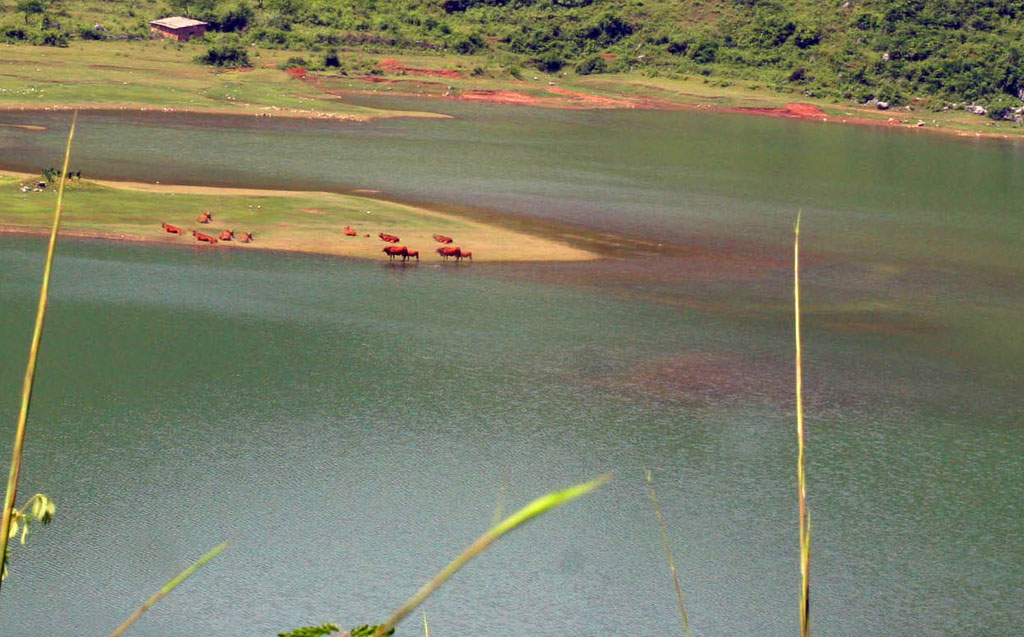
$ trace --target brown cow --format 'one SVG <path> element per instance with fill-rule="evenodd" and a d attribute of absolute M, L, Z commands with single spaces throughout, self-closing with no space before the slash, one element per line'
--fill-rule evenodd
<path fill-rule="evenodd" d="M 249 243 L 253 241 L 253 234 L 250 232 L 243 232 L 239 240 L 242 243 Z"/>
<path fill-rule="evenodd" d="M 407 258 L 415 258 L 418 263 L 419 260 L 419 251 L 414 249 L 408 249 L 407 252 Z"/>
<path fill-rule="evenodd" d="M 352 228 L 350 226 L 346 226 L 344 229 L 344 234 L 347 236 L 357 236 L 357 232 Z"/>
<path fill-rule="evenodd" d="M 438 234 L 434 234 L 433 239 L 441 243 L 447 244 L 451 244 L 453 242 L 453 238 Z"/>
<path fill-rule="evenodd" d="M 468 250 L 462 250 L 461 253 L 461 258 L 464 259 L 468 259 L 472 262 L 472 252 Z"/>
<path fill-rule="evenodd" d="M 461 259 L 462 253 L 460 247 L 443 246 L 436 248 L 436 252 L 442 256 L 446 261 L 451 257 L 455 257 L 457 260 Z"/>
<path fill-rule="evenodd" d="M 196 239 L 198 241 L 203 242 L 207 242 L 211 244 L 216 244 L 218 240 L 215 237 L 199 232 L 193 230 L 192 234 Z"/>
<path fill-rule="evenodd" d="M 224 230 L 219 234 L 219 239 L 223 241 L 231 241 L 234 236 L 234 230 Z"/>
<path fill-rule="evenodd" d="M 392 235 L 384 233 L 379 233 L 379 237 L 383 240 L 390 243 L 397 244 L 399 241 L 399 237 Z"/>
<path fill-rule="evenodd" d="M 197 217 L 197 221 L 204 224 L 212 222 L 212 214 L 208 211 L 204 211 Z"/>
<path fill-rule="evenodd" d="M 165 222 L 160 226 L 168 233 L 182 234 L 184 233 L 184 229 L 180 227 L 169 224 Z"/>
<path fill-rule="evenodd" d="M 398 246 L 390 245 L 382 249 L 382 251 L 389 256 L 392 262 L 396 257 L 401 256 L 404 263 L 409 257 L 409 253 L 406 246 Z"/>

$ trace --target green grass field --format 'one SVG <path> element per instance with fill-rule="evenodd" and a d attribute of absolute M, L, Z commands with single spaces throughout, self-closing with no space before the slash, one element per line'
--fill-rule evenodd
<path fill-rule="evenodd" d="M 346 74 L 331 69 L 311 74 L 303 81 L 277 68 L 281 63 L 303 52 L 262 50 L 255 54 L 253 70 L 225 71 L 194 63 L 193 58 L 207 47 L 202 41 L 179 44 L 163 40 L 111 42 L 74 41 L 68 48 L 0 45 L 0 109 L 70 107 L 130 109 L 151 108 L 263 115 L 360 119 L 397 116 L 432 116 L 425 112 L 379 110 L 347 103 L 344 98 L 351 93 L 387 93 L 468 99 L 486 92 L 509 91 L 533 98 L 538 106 L 576 108 L 599 107 L 628 107 L 630 102 L 669 108 L 777 108 L 794 101 L 811 103 L 833 118 L 853 117 L 883 121 L 894 117 L 911 126 L 921 118 L 926 128 L 999 135 L 1020 135 L 1024 128 L 1012 122 L 997 122 L 961 111 L 876 111 L 772 90 L 756 82 L 714 80 L 703 77 L 674 79 L 630 73 L 580 76 L 570 72 L 554 75 L 525 71 L 517 78 L 490 57 L 441 54 L 393 55 L 339 52 Z M 555 93 L 561 89 L 598 99 L 580 101 L 578 96 Z M 430 75 L 423 71 L 449 71 L 447 78 Z M 624 101 L 620 104 L 601 103 L 601 98 Z M 307 52 L 311 60 L 318 54 Z"/>
<path fill-rule="evenodd" d="M 67 48 L 0 45 L 0 107 L 40 108 L 54 106 L 75 106 L 121 108 L 167 108 L 247 113 L 325 115 L 356 119 L 393 116 L 399 113 L 357 106 L 320 92 L 276 69 L 283 52 L 265 52 L 258 61 L 274 68 L 255 68 L 249 71 L 225 71 L 197 64 L 191 60 L 203 47 L 199 44 L 178 46 L 169 41 L 117 42 L 77 42 Z"/>

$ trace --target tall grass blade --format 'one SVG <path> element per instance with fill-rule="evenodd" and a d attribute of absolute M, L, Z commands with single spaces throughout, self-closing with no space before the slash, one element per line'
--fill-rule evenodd
<path fill-rule="evenodd" d="M 802 358 L 800 325 L 799 242 L 800 215 L 799 211 L 795 227 L 794 256 L 794 313 L 795 335 L 795 373 L 798 450 L 798 482 L 800 561 L 801 579 L 800 610 L 800 636 L 806 637 L 810 636 L 809 560 L 810 556 L 810 539 L 809 516 L 806 505 L 805 444 L 805 434 L 802 395 Z"/>
<path fill-rule="evenodd" d="M 171 591 L 226 548 L 228 543 L 224 542 L 207 553 L 171 580 L 161 589 L 152 596 L 109 636 L 116 637 L 121 635 L 151 607 L 159 601 Z"/>
<path fill-rule="evenodd" d="M 23 386 L 21 404 L 12 453 L 12 457 L 3 510 L 0 520 L 0 560 L 6 561 L 13 507 L 16 498 L 26 429 L 38 355 L 45 319 L 50 278 L 61 217 L 64 188 L 67 177 L 69 159 L 77 117 L 75 110 L 66 145 L 65 154 L 44 270 L 35 324 Z"/>
<path fill-rule="evenodd" d="M 610 480 L 612 474 L 605 474 L 591 481 L 559 491 L 549 493 L 534 500 L 518 511 L 491 528 L 449 564 L 404 604 L 385 622 L 379 625 L 373 637 L 381 637 L 393 628 L 447 580 L 472 559 L 482 552 L 503 535 L 533 518 L 586 494 Z"/>
<path fill-rule="evenodd" d="M 652 475 L 650 470 L 645 470 L 646 478 L 651 499 L 661 531 L 663 542 L 675 588 L 683 622 L 686 637 L 691 637 L 691 632 L 680 583 L 670 546 L 669 538 L 657 495 L 653 485 Z"/>
<path fill-rule="evenodd" d="M 424 637 L 429 637 L 429 628 L 427 620 L 427 616 L 425 611 L 423 611 L 423 621 L 424 633 Z"/>

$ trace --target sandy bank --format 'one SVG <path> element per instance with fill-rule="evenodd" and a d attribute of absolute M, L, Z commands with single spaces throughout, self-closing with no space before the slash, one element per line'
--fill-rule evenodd
<path fill-rule="evenodd" d="M 310 109 L 298 109 L 274 106 L 244 105 L 240 108 L 194 107 L 190 108 L 133 104 L 125 105 L 116 105 L 105 103 L 80 103 L 52 105 L 43 105 L 36 103 L 0 102 L 0 111 L 49 111 L 62 112 L 81 111 L 178 113 L 204 115 L 215 115 L 316 120 L 333 120 L 341 122 L 367 122 L 380 119 L 401 118 L 451 118 L 446 114 L 416 111 L 386 111 L 370 114 L 340 113 Z"/>
<path fill-rule="evenodd" d="M 84 192 L 76 199 L 75 189 L 66 192 L 62 236 L 165 243 L 207 249 L 257 249 L 309 253 L 387 261 L 378 232 L 399 236 L 402 244 L 420 251 L 421 263 L 442 263 L 433 234 L 452 236 L 456 245 L 473 252 L 475 263 L 502 261 L 579 261 L 599 258 L 596 253 L 573 246 L 569 240 L 539 224 L 535 233 L 414 206 L 349 195 L 322 192 L 152 184 L 103 180 L 90 182 L 106 189 L 127 194 L 151 193 L 156 197 L 142 216 L 107 218 L 104 211 L 112 206 L 84 199 L 97 196 L 96 192 Z M 44 208 L 52 213 L 53 197 L 40 192 L 24 194 L 12 187 L 13 196 L 38 197 L 38 211 L 27 224 L 25 215 L 0 212 L 0 232 L 35 234 L 47 234 L 50 221 L 45 221 Z M 197 242 L 188 231 L 195 230 L 217 236 L 224 229 L 253 233 L 255 242 L 222 241 L 213 246 Z M 199 224 L 196 219 L 199 208 L 213 210 L 213 224 Z M 31 182 L 38 179 L 37 175 L 0 170 L 0 174 Z M 184 235 L 166 233 L 160 225 L 163 221 L 186 229 Z M 345 227 L 354 228 L 357 236 L 346 236 Z M 168 195 L 188 195 L 189 199 Z"/>

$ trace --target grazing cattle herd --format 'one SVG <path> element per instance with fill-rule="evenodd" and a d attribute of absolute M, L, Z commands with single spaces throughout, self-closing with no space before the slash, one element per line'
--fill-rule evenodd
<path fill-rule="evenodd" d="M 382 232 L 377 235 L 381 240 L 393 244 L 383 248 L 382 252 L 388 256 L 392 263 L 400 256 L 403 263 L 414 257 L 419 262 L 419 251 L 405 246 L 396 245 L 401 239 L 397 236 Z M 435 250 L 446 262 L 453 257 L 457 263 L 465 259 L 472 261 L 472 251 L 464 250 L 457 246 L 448 245 L 454 242 L 452 237 L 434 233 L 433 239 L 438 242 L 444 244 Z M 357 232 L 349 226 L 345 226 L 345 232 L 346 236 L 358 236 Z"/>
<path fill-rule="evenodd" d="M 382 249 L 392 263 L 400 257 L 403 263 L 411 259 L 419 261 L 420 251 L 403 245 L 397 245 L 400 240 L 398 236 L 380 232 L 377 237 L 390 244 Z M 443 245 L 435 250 L 446 262 L 453 257 L 457 263 L 465 259 L 472 260 L 472 252 L 453 245 L 454 238 L 439 234 L 434 234 L 433 239 Z M 213 245 L 221 241 L 235 241 L 235 231 L 231 229 L 224 229 L 216 236 L 191 229 L 188 230 L 197 242 Z M 160 228 L 167 233 L 182 235 L 186 234 L 186 229 L 182 227 L 163 222 Z M 213 222 L 212 212 L 202 211 L 196 219 L 197 223 L 208 224 Z M 253 232 L 243 232 L 237 242 L 242 243 L 253 243 Z M 359 233 L 350 226 L 344 226 L 344 236 L 358 237 Z M 368 238 L 371 234 L 364 234 Z"/>

